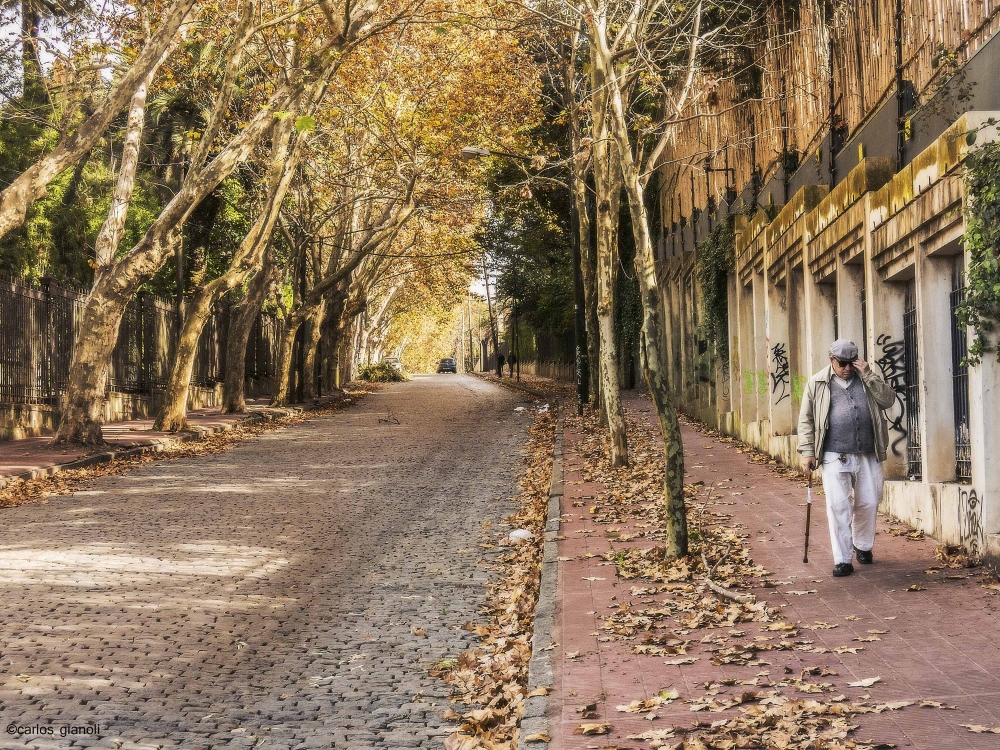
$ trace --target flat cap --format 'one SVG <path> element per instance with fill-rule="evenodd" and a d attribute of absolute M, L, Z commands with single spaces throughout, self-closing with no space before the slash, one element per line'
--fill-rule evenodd
<path fill-rule="evenodd" d="M 852 341 L 844 339 L 837 339 L 831 346 L 829 352 L 831 356 L 843 361 L 855 361 L 858 357 L 859 351 L 857 345 Z"/>

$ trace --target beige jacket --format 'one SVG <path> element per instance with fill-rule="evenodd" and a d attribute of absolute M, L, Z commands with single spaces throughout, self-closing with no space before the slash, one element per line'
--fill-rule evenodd
<path fill-rule="evenodd" d="M 821 457 L 829 420 L 831 380 L 835 375 L 830 365 L 811 377 L 807 384 L 801 405 L 798 429 L 798 452 L 804 457 Z M 889 409 L 896 401 L 896 392 L 869 366 L 861 377 L 865 390 L 873 424 L 877 457 L 880 462 L 885 462 L 889 442 L 887 421 L 881 409 Z"/>

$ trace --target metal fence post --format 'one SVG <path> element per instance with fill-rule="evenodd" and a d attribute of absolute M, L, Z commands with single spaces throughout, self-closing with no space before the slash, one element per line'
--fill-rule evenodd
<path fill-rule="evenodd" d="M 43 337 L 43 352 L 42 375 L 45 381 L 44 388 L 47 403 L 51 404 L 53 396 L 52 370 L 53 354 L 53 336 L 52 295 L 50 286 L 54 280 L 47 276 L 41 279 L 41 287 L 43 295 L 44 310 Z"/>

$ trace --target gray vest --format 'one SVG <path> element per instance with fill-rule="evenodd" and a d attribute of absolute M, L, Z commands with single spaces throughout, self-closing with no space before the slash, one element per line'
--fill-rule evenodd
<path fill-rule="evenodd" d="M 830 394 L 830 405 L 828 426 L 823 448 L 824 452 L 850 453 L 865 454 L 875 452 L 874 428 L 865 388 L 860 377 L 856 375 L 847 389 L 831 381 L 829 386 Z"/>

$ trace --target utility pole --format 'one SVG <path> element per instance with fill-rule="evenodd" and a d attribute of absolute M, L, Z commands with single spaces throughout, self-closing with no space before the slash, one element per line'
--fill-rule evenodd
<path fill-rule="evenodd" d="M 494 347 L 497 377 L 502 377 L 502 372 L 499 365 L 499 357 L 500 353 L 499 342 L 499 338 L 496 319 L 494 317 L 491 300 L 489 285 L 489 276 L 485 253 L 483 254 L 483 266 L 486 295 L 491 332 L 491 336 Z"/>
<path fill-rule="evenodd" d="M 475 360 L 474 343 L 472 327 L 472 318 L 471 295 L 467 293 L 467 302 L 469 321 L 469 371 L 475 371 Z M 477 334 L 478 332 L 478 319 L 477 321 Z"/>
<path fill-rule="evenodd" d="M 464 351 L 465 329 L 465 309 L 464 304 L 460 304 L 460 327 L 456 350 L 456 359 L 458 363 L 457 369 L 460 368 L 460 372 L 466 372 Z"/>

